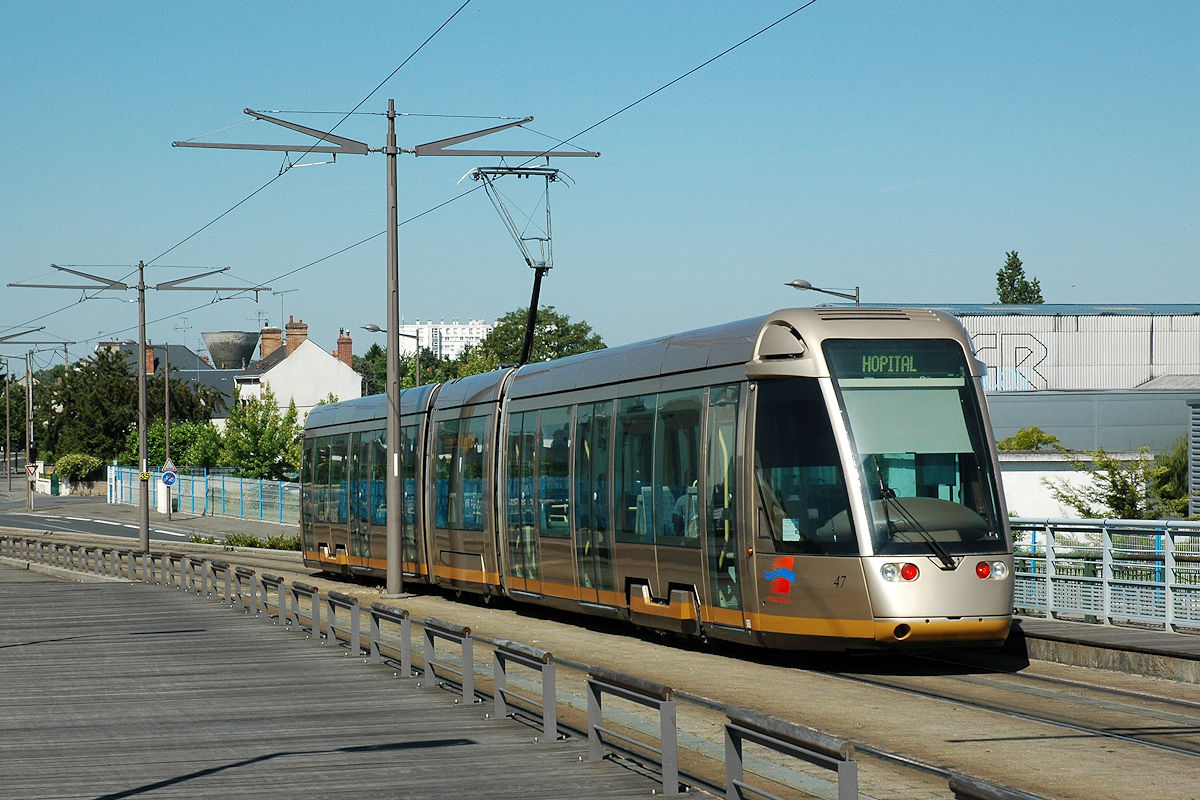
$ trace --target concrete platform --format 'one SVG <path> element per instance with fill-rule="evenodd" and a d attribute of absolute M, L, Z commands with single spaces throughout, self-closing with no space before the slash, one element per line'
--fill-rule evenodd
<path fill-rule="evenodd" d="M 453 694 L 394 676 L 391 668 L 366 665 L 339 647 L 321 645 L 298 632 L 284 630 L 191 595 L 150 586 L 83 577 L 71 583 L 43 573 L 0 565 L 0 798 L 286 798 L 346 795 L 370 797 L 645 798 L 657 787 L 654 780 L 607 761 L 587 762 L 585 742 L 534 743 L 534 730 L 512 720 L 484 720 L 485 707 L 456 705 Z"/>

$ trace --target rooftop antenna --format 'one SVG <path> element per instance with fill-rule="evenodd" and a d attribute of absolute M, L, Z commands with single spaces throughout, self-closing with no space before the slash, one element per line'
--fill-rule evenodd
<path fill-rule="evenodd" d="M 542 277 L 553 267 L 552 246 L 550 192 L 550 183 L 564 180 L 570 182 L 570 178 L 562 171 L 549 165 L 549 157 L 544 165 L 477 167 L 466 174 L 462 180 L 468 177 L 477 181 L 482 181 L 487 194 L 529 267 L 534 269 L 534 280 L 521 356 L 518 365 L 526 364 L 530 359 L 539 301 Z M 534 226 L 532 213 L 526 216 L 523 227 L 518 225 L 503 194 L 499 190 L 496 184 L 497 178 L 514 175 L 518 178 L 543 178 L 544 190 L 541 197 L 545 207 L 545 227 L 540 229 Z"/>
<path fill-rule="evenodd" d="M 299 291 L 298 287 L 293 289 L 274 291 L 271 293 L 280 297 L 281 310 L 280 323 L 281 329 L 286 324 L 285 309 L 285 295 L 298 291 Z"/>

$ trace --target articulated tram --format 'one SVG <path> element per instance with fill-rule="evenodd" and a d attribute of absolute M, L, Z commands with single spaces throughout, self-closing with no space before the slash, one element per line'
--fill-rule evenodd
<path fill-rule="evenodd" d="M 762 317 L 409 390 L 401 394 L 402 561 L 405 581 L 627 620 L 639 626 L 775 648 L 851 650 L 948 644 L 1000 645 L 1010 629 L 1013 589 L 1011 541 L 980 379 L 982 373 L 962 326 L 947 314 L 924 309 L 823 307 L 783 310 Z M 315 408 L 306 421 L 302 475 L 302 546 L 306 565 L 334 573 L 386 575 L 386 397 L 377 395 Z"/>

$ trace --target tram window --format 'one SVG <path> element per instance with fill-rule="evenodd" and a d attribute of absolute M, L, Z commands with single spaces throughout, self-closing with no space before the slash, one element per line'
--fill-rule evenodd
<path fill-rule="evenodd" d="M 330 491 L 327 509 L 327 521 L 334 523 L 346 523 L 348 518 L 348 500 L 347 483 L 349 476 L 349 433 L 330 437 L 329 454 L 329 467 L 327 484 Z"/>
<path fill-rule="evenodd" d="M 655 445 L 655 486 L 657 491 L 652 492 L 655 540 L 659 543 L 699 547 L 699 502 L 700 414 L 703 403 L 702 389 L 660 394 L 658 400 Z"/>
<path fill-rule="evenodd" d="M 615 536 L 618 541 L 633 542 L 653 542 L 654 536 L 652 527 L 653 505 L 653 477 L 652 472 L 656 397 L 652 395 L 626 398 L 619 400 L 615 422 L 614 476 L 616 493 Z"/>
<path fill-rule="evenodd" d="M 483 530 L 484 515 L 483 444 L 485 440 L 487 417 L 479 416 L 438 422 L 435 479 L 435 526 L 442 529 Z"/>
<path fill-rule="evenodd" d="M 508 540 L 510 553 L 510 573 L 515 577 L 532 578 L 537 576 L 537 548 L 533 533 L 535 516 L 534 475 L 537 438 L 537 411 L 510 415 L 508 427 L 508 441 L 506 451 Z"/>
<path fill-rule="evenodd" d="M 848 494 L 831 425 L 817 380 L 808 378 L 783 378 L 761 381 L 758 385 L 755 452 L 755 474 L 760 505 L 760 536 L 771 537 L 776 551 L 821 554 L 851 554 L 859 551 L 849 512 Z"/>
<path fill-rule="evenodd" d="M 540 415 L 540 432 L 538 454 L 538 499 L 539 511 L 537 522 L 539 534 L 546 537 L 565 538 L 570 535 L 569 516 L 570 422 L 572 410 L 568 407 L 541 410 Z"/>
<path fill-rule="evenodd" d="M 705 483 L 708 505 L 706 514 L 708 521 L 708 559 L 712 590 L 713 604 L 723 608 L 736 608 L 740 606 L 737 582 L 737 561 L 738 557 L 736 492 L 737 464 L 737 424 L 739 387 L 735 385 L 710 387 L 707 429 L 707 460 Z"/>
<path fill-rule="evenodd" d="M 316 495 L 315 472 L 317 453 L 317 438 L 311 438 L 304 441 L 301 477 L 301 507 L 302 523 L 313 523 L 315 510 L 314 503 Z"/>

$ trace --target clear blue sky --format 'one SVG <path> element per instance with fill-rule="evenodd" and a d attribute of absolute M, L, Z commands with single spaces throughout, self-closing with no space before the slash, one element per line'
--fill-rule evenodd
<path fill-rule="evenodd" d="M 1200 6 L 1194 2 L 817 2 L 776 27 L 575 140 L 603 157 L 558 161 L 575 183 L 551 188 L 555 265 L 541 298 L 618 344 L 823 300 L 783 286 L 794 277 L 832 288 L 862 287 L 863 302 L 991 302 L 1005 251 L 1016 249 L 1049 302 L 1195 302 L 1200 233 Z M 284 313 L 305 319 L 312 339 L 332 349 L 340 326 L 351 329 L 359 354 L 378 338 L 358 326 L 385 320 L 385 158 L 380 154 L 340 157 L 336 164 L 289 171 L 218 221 L 212 221 L 275 177 L 284 158 L 278 153 L 172 148 L 173 140 L 307 144 L 310 139 L 243 115 L 247 106 L 314 127 L 331 126 L 352 110 L 457 10 L 461 2 L 99 3 L 0 3 L 0 186 L 1 334 L 44 324 L 40 337 L 74 340 L 71 357 L 84 355 L 102 338 L 137 338 L 132 291 L 80 302 L 81 291 L 9 288 L 8 283 L 77 283 L 51 262 L 122 280 L 143 259 L 152 284 L 227 265 L 221 285 L 263 283 L 288 294 L 210 304 L 209 292 L 149 292 L 149 338 L 198 346 L 201 330 L 254 330 Z M 531 127 L 477 141 L 481 147 L 537 149 L 579 133 L 801 6 L 803 2 L 490 2 L 474 0 L 359 108 L 377 114 L 395 97 L 402 148 L 498 124 L 496 117 L 534 115 Z M 533 277 L 483 192 L 477 191 L 400 227 L 401 314 L 407 319 L 493 318 L 527 303 Z M 487 160 L 400 156 L 400 220 L 426 212 L 473 186 L 462 174 Z M 379 115 L 355 115 L 337 133 L 383 146 L 387 121 Z M 510 194 L 527 213 L 535 207 L 526 182 Z"/>

